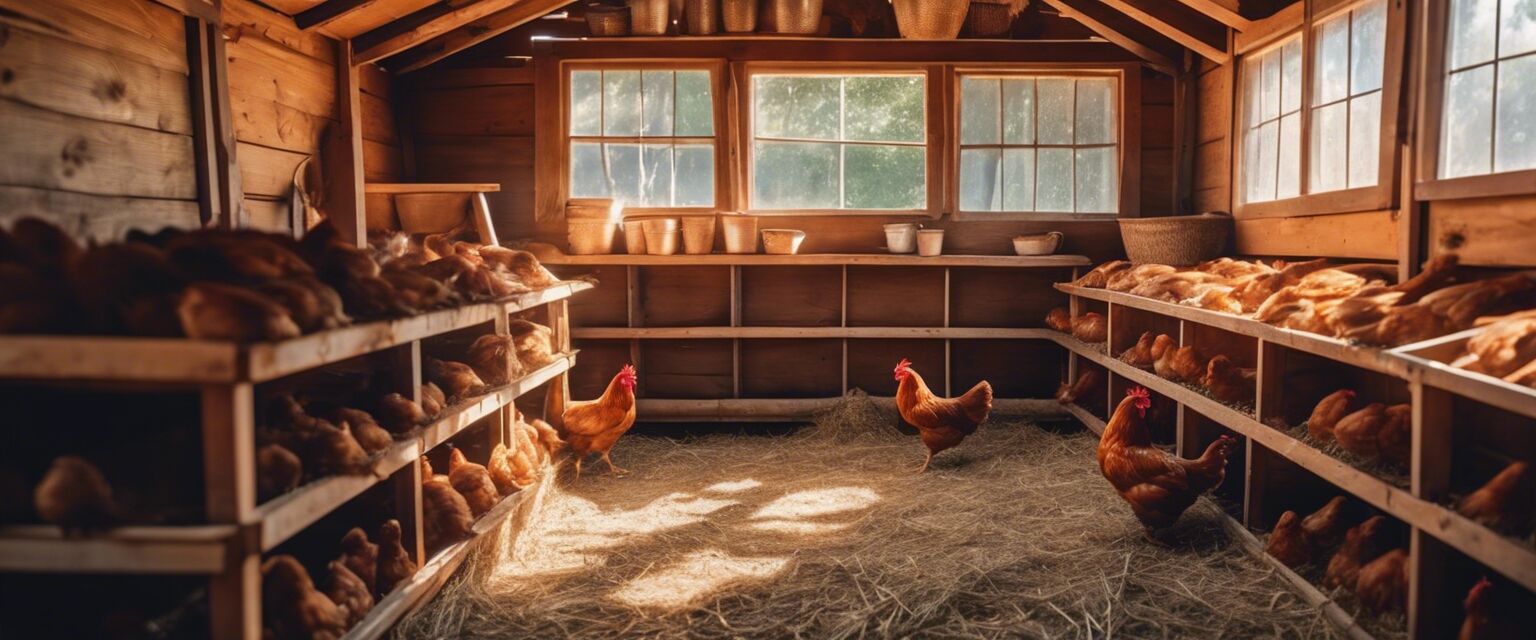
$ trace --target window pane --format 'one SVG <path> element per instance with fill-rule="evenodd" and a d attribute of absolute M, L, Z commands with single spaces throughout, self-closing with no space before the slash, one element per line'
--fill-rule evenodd
<path fill-rule="evenodd" d="M 1495 151 L 1495 170 L 1500 172 L 1524 169 L 1536 168 L 1536 57 L 1528 56 L 1499 63 L 1497 121 Z M 1536 12 L 1536 2 L 1526 5 Z"/>
<path fill-rule="evenodd" d="M 1283 60 L 1282 72 L 1281 113 L 1293 113 L 1301 108 L 1302 80 L 1303 75 L 1302 68 L 1301 38 L 1294 38 L 1281 48 Z"/>
<path fill-rule="evenodd" d="M 1376 185 L 1378 181 L 1378 168 L 1380 155 L 1381 93 L 1377 92 L 1366 96 L 1355 98 L 1350 101 L 1349 134 L 1348 184 L 1350 188 Z"/>
<path fill-rule="evenodd" d="M 676 206 L 710 206 L 714 204 L 714 148 L 710 145 L 677 145 L 675 153 L 675 162 L 676 172 L 674 197 Z"/>
<path fill-rule="evenodd" d="M 601 144 L 576 142 L 571 144 L 570 193 L 571 197 L 609 197 L 610 191 L 603 163 Z"/>
<path fill-rule="evenodd" d="M 1116 211 L 1115 194 L 1116 176 L 1114 151 L 1109 148 L 1076 149 L 1076 211 L 1094 213 Z"/>
<path fill-rule="evenodd" d="M 1242 167 L 1244 187 L 1244 202 L 1256 202 L 1266 200 L 1260 187 L 1266 182 L 1260 171 L 1260 155 L 1261 151 L 1260 130 L 1256 128 L 1251 128 L 1245 131 L 1243 142 L 1244 150 Z"/>
<path fill-rule="evenodd" d="M 1301 113 L 1294 113 L 1282 118 L 1278 146 L 1278 152 L 1276 194 L 1277 199 L 1294 197 L 1300 194 L 1301 128 Z"/>
<path fill-rule="evenodd" d="M 1256 166 L 1258 182 L 1255 186 L 1258 200 L 1265 201 L 1274 200 L 1276 196 L 1279 122 L 1269 122 L 1261 126 L 1258 137 L 1259 147 L 1259 153 L 1258 162 Z"/>
<path fill-rule="evenodd" d="M 607 71 L 603 73 L 604 91 L 604 135 L 617 136 L 638 136 L 641 131 L 641 94 L 640 71 Z"/>
<path fill-rule="evenodd" d="M 1037 186 L 1037 211 L 1069 212 L 1073 210 L 1073 192 L 1074 188 L 1073 167 L 1073 150 L 1056 148 L 1038 149 Z"/>
<path fill-rule="evenodd" d="M 1003 153 L 1003 196 L 1002 209 L 1008 211 L 1034 211 L 1035 169 L 1035 149 L 1006 149 Z"/>
<path fill-rule="evenodd" d="M 1112 80 L 1084 78 L 1077 81 L 1076 131 L 1076 144 L 1103 144 L 1112 143 L 1116 140 L 1115 124 L 1114 85 Z"/>
<path fill-rule="evenodd" d="M 796 143 L 759 141 L 754 144 L 753 206 L 757 208 L 770 209 L 788 209 L 807 208 L 836 209 L 839 203 L 839 145 L 830 143 Z"/>
<path fill-rule="evenodd" d="M 570 119 L 570 135 L 601 135 L 601 107 L 602 103 L 601 86 L 601 72 L 593 71 L 573 71 L 570 77 L 571 104 Z"/>
<path fill-rule="evenodd" d="M 836 77 L 796 77 L 756 76 L 754 87 L 755 104 L 754 133 L 761 137 L 782 137 L 836 140 L 840 130 L 840 79 Z"/>
<path fill-rule="evenodd" d="M 869 77 L 850 77 L 845 80 L 845 140 L 896 142 L 923 142 L 926 129 L 924 119 L 924 78 L 917 76 L 873 76 Z"/>
<path fill-rule="evenodd" d="M 643 71 L 642 76 L 642 136 L 673 136 L 673 73 L 669 71 Z"/>
<path fill-rule="evenodd" d="M 1386 24 L 1386 5 L 1384 0 L 1377 0 L 1354 10 L 1352 17 L 1351 36 L 1351 94 L 1355 95 L 1381 88 L 1383 67 Z"/>
<path fill-rule="evenodd" d="M 1502 0 L 1500 7 L 1498 54 L 1502 59 L 1536 50 L 1536 0 Z"/>
<path fill-rule="evenodd" d="M 1037 83 L 1039 113 L 1038 124 L 1038 142 L 1042 144 L 1069 144 L 1073 143 L 1074 113 L 1074 80 L 1059 78 L 1040 78 Z"/>
<path fill-rule="evenodd" d="M 1337 103 L 1313 111 L 1312 137 L 1310 141 L 1311 153 L 1311 162 L 1309 176 L 1310 192 L 1315 193 L 1341 189 L 1346 186 L 1347 170 L 1346 141 L 1348 134 L 1348 103 Z"/>
<path fill-rule="evenodd" d="M 714 132 L 712 124 L 713 118 L 712 88 L 710 81 L 710 73 L 706 71 L 678 71 L 676 75 L 676 136 L 713 136 Z"/>
<path fill-rule="evenodd" d="M 641 186 L 642 178 L 640 145 L 631 144 L 606 144 L 605 151 L 611 194 L 613 198 L 621 200 L 625 203 L 643 203 Z"/>
<path fill-rule="evenodd" d="M 1243 108 L 1246 115 L 1245 122 L 1247 128 L 1256 127 L 1262 120 L 1262 58 L 1253 58 L 1246 62 L 1243 69 Z"/>
<path fill-rule="evenodd" d="M 1315 97 L 1314 104 L 1325 104 L 1346 98 L 1348 93 L 1349 45 L 1349 19 L 1341 16 L 1324 24 L 1317 29 L 1318 44 L 1316 50 L 1315 70 Z"/>
<path fill-rule="evenodd" d="M 668 144 L 659 145 L 649 144 L 643 145 L 639 206 L 662 207 L 671 206 L 671 199 L 673 168 L 672 146 Z"/>
<path fill-rule="evenodd" d="M 999 140 L 998 124 L 1001 106 L 999 101 L 1000 81 L 995 78 L 978 78 L 964 77 L 961 81 L 961 144 L 997 144 Z"/>
<path fill-rule="evenodd" d="M 1498 0 L 1451 0 L 1450 22 L 1448 31 L 1449 69 L 1457 69 L 1492 60 L 1495 54 L 1496 14 Z"/>
<path fill-rule="evenodd" d="M 1035 140 L 1035 81 L 1031 79 L 1006 79 L 1002 81 L 1003 115 L 1003 138 L 1005 144 L 1033 144 Z"/>
<path fill-rule="evenodd" d="M 870 145 L 844 145 L 844 207 L 854 209 L 920 209 L 926 207 L 925 151 L 922 147 Z"/>
<path fill-rule="evenodd" d="M 1262 107 L 1262 120 L 1271 120 L 1279 117 L 1280 113 L 1282 67 L 1280 58 L 1275 51 L 1264 55 L 1261 61 L 1262 67 L 1261 73 L 1262 87 L 1261 103 Z"/>
<path fill-rule="evenodd" d="M 998 211 L 1001 205 L 999 196 L 1001 180 L 999 163 L 1000 154 L 998 149 L 963 149 L 960 154 L 960 210 L 965 211 Z"/>
<path fill-rule="evenodd" d="M 1492 65 L 1450 75 L 1446 84 L 1443 118 L 1440 166 L 1441 177 L 1447 178 L 1488 173 L 1490 168 L 1493 100 L 1492 96 L 1493 70 Z"/>

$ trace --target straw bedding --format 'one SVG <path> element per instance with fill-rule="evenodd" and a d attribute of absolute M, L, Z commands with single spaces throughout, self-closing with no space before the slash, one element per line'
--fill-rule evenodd
<path fill-rule="evenodd" d="M 913 475 L 923 453 L 917 438 L 896 431 L 894 412 L 857 396 L 804 429 L 778 436 L 724 434 L 678 439 L 630 435 L 620 441 L 613 458 L 634 473 L 621 479 L 598 475 L 599 461 L 579 480 L 566 477 L 483 542 L 454 580 L 434 600 L 398 628 L 399 637 L 543 638 L 556 637 L 846 638 L 857 637 L 1338 637 L 1320 611 L 1298 598 L 1271 569 L 1229 538 L 1205 502 L 1184 517 L 1167 547 L 1153 545 L 1095 468 L 1092 434 L 1049 432 L 1026 420 L 996 417 L 960 446 L 937 457 L 928 475 Z"/>

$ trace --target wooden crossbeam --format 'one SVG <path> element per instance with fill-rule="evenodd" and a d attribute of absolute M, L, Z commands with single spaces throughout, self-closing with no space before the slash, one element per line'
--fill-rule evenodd
<path fill-rule="evenodd" d="M 518 0 L 479 0 L 457 7 L 447 3 L 434 4 L 400 20 L 377 28 L 354 39 L 354 64 L 368 64 L 398 54 L 465 25 L 513 5 Z"/>
<path fill-rule="evenodd" d="M 385 67 L 396 73 L 406 73 L 426 67 L 463 50 L 490 39 L 540 17 L 566 4 L 568 0 L 521 0 L 512 6 L 479 19 L 440 36 L 399 56 L 398 61 L 386 61 Z"/>
<path fill-rule="evenodd" d="M 326 0 L 326 1 L 299 13 L 293 18 L 296 25 L 301 29 L 306 30 L 319 27 L 351 12 L 373 4 L 378 0 Z"/>
<path fill-rule="evenodd" d="M 1202 56 L 1219 64 L 1225 64 L 1230 58 L 1227 48 L 1227 31 L 1226 26 L 1183 4 L 1166 2 L 1166 0 L 1102 0 L 1102 2 Z"/>
<path fill-rule="evenodd" d="M 1236 31 L 1245 31 L 1251 27 L 1252 22 L 1242 16 L 1234 9 L 1214 0 L 1179 0 L 1185 5 L 1219 22 Z"/>
<path fill-rule="evenodd" d="M 1174 60 L 1182 56 L 1178 51 L 1179 45 L 1111 8 L 1097 0 L 1043 0 L 1061 14 L 1082 24 L 1106 40 L 1147 61 L 1153 68 L 1173 76 L 1177 66 Z"/>

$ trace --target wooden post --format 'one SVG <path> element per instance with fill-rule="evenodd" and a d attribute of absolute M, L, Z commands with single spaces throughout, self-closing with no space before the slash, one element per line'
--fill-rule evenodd
<path fill-rule="evenodd" d="M 415 340 L 392 349 L 384 356 L 390 360 L 388 365 L 393 389 L 416 403 L 421 403 L 420 388 L 423 382 L 421 345 L 420 340 Z"/>
<path fill-rule="evenodd" d="M 1452 428 L 1453 419 L 1452 414 L 1453 397 L 1449 392 L 1426 386 L 1421 381 L 1411 381 L 1409 385 L 1412 398 L 1413 414 L 1411 472 L 1411 488 L 1414 496 L 1433 502 L 1441 502 L 1448 493 L 1451 474 Z"/>
<path fill-rule="evenodd" d="M 201 390 L 201 405 L 205 490 L 205 508 L 209 522 L 241 524 L 254 517 L 256 502 L 254 387 L 249 382 L 228 385 L 208 385 Z M 261 637 L 259 525 L 241 528 L 244 534 L 229 542 L 225 572 L 210 578 L 210 613 L 213 637 L 254 640 Z"/>
<path fill-rule="evenodd" d="M 1257 369 L 1258 396 L 1256 402 L 1255 415 L 1262 424 L 1269 418 L 1277 416 L 1283 417 L 1284 380 L 1285 376 L 1287 350 L 1281 346 L 1261 339 L 1259 346 Z"/>
<path fill-rule="evenodd" d="M 391 477 L 390 481 L 396 500 L 396 519 L 400 522 L 402 530 L 402 545 L 419 566 L 425 563 L 426 557 L 424 542 L 422 502 L 422 469 L 419 457 L 403 467 Z"/>
<path fill-rule="evenodd" d="M 1413 638 L 1447 638 L 1454 637 L 1459 618 L 1459 603 L 1466 593 L 1454 593 L 1448 583 L 1448 578 L 1451 549 L 1421 529 L 1413 528 L 1410 538 L 1409 555 L 1408 637 Z"/>
<path fill-rule="evenodd" d="M 192 119 L 196 174 L 198 183 L 198 200 L 203 224 L 229 228 L 247 226 L 241 205 L 242 193 L 236 155 L 228 86 L 227 57 L 223 36 L 217 23 L 203 17 L 188 16 L 184 19 L 187 53 L 190 107 Z"/>
<path fill-rule="evenodd" d="M 329 159 L 327 175 L 330 186 L 328 215 L 342 237 L 359 246 L 366 245 L 365 187 L 361 105 L 360 100 L 360 77 L 358 69 L 353 63 L 351 39 L 337 42 L 337 99 L 340 123 L 333 150 Z"/>
<path fill-rule="evenodd" d="M 257 640 L 263 637 L 261 618 L 261 557 L 255 540 L 237 540 L 231 542 L 224 572 L 210 577 L 208 594 L 211 637 L 247 640 Z M 246 527 L 247 538 L 256 538 L 260 526 Z"/>
<path fill-rule="evenodd" d="M 1270 523 L 1263 521 L 1268 519 L 1266 514 L 1265 493 L 1272 453 L 1250 438 L 1245 438 L 1246 460 L 1244 495 L 1244 524 L 1251 529 L 1266 529 Z"/>

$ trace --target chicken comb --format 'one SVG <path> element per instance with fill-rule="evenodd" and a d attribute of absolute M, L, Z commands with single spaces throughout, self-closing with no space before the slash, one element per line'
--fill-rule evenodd
<path fill-rule="evenodd" d="M 902 358 L 896 366 L 895 370 L 899 372 L 903 370 L 909 369 L 911 365 L 911 361 L 906 358 Z"/>
<path fill-rule="evenodd" d="M 1144 387 L 1138 386 L 1134 386 L 1127 390 L 1127 396 L 1133 398 L 1133 404 L 1138 410 L 1140 417 L 1145 417 L 1146 410 L 1151 407 L 1150 392 Z"/>
<path fill-rule="evenodd" d="M 630 364 L 626 364 L 621 369 L 619 376 L 633 380 L 637 378 L 637 373 L 635 367 Z"/>
<path fill-rule="evenodd" d="M 1473 607 L 1474 601 L 1481 598 L 1485 592 L 1491 589 L 1494 585 L 1486 576 L 1482 576 L 1478 582 L 1471 588 L 1463 603 L 1464 608 L 1469 609 Z"/>

